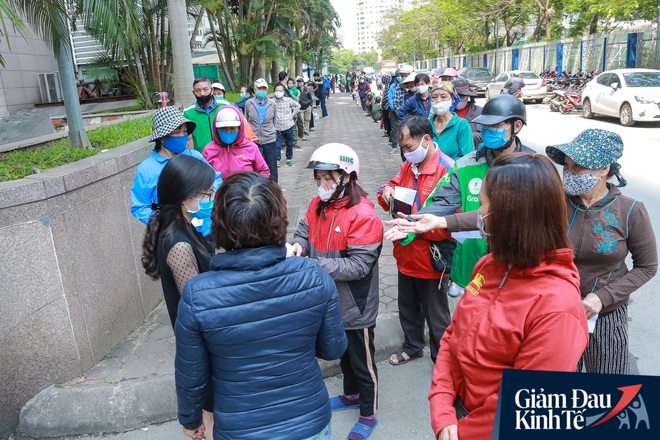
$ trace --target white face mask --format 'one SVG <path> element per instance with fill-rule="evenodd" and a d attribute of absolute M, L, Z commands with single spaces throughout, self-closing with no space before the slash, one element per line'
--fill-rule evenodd
<path fill-rule="evenodd" d="M 279 99 L 284 97 L 284 92 L 280 91 L 276 91 L 275 93 L 275 97 Z"/>
<path fill-rule="evenodd" d="M 407 161 L 415 165 L 421 163 L 425 158 L 429 149 L 422 146 L 424 138 L 422 140 L 419 145 L 417 149 L 409 153 L 404 153 L 404 157 L 405 157 Z"/>
<path fill-rule="evenodd" d="M 334 182 L 330 187 L 326 187 L 320 184 L 319 184 L 317 189 L 318 195 L 321 200 L 321 201 L 325 202 L 329 201 L 337 190 L 338 186 L 338 182 Z"/>
<path fill-rule="evenodd" d="M 432 105 L 432 109 L 435 115 L 443 115 L 448 112 L 452 104 L 452 101 L 442 101 L 440 102 L 433 102 Z"/>
<path fill-rule="evenodd" d="M 461 110 L 461 109 L 465 108 L 468 103 L 468 100 L 464 100 L 462 98 L 458 104 L 457 104 L 456 108 L 457 110 Z"/>
<path fill-rule="evenodd" d="M 423 94 L 427 92 L 429 88 L 429 86 L 427 85 L 417 86 L 418 93 Z"/>

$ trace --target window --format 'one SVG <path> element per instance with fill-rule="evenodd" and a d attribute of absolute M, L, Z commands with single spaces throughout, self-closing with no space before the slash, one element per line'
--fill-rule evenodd
<path fill-rule="evenodd" d="M 622 84 L 622 83 L 618 75 L 612 73 L 610 79 L 609 83 L 608 85 L 610 86 L 615 83 L 618 83 L 620 87 Z"/>
<path fill-rule="evenodd" d="M 636 72 L 632 73 L 624 73 L 623 77 L 628 87 L 660 87 L 660 72 Z"/>
<path fill-rule="evenodd" d="M 610 78 L 612 74 L 608 73 L 604 73 L 604 74 L 599 75 L 596 80 L 597 83 L 604 86 L 609 86 L 609 84 Z"/>

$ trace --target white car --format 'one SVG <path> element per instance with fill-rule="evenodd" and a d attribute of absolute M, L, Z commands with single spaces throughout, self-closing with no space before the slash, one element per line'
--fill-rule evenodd
<path fill-rule="evenodd" d="M 603 72 L 587 84 L 582 92 L 583 116 L 590 119 L 599 114 L 618 117 L 623 126 L 632 126 L 637 121 L 660 121 L 660 70 L 646 69 L 618 69 Z"/>
<path fill-rule="evenodd" d="M 544 80 L 535 73 L 528 71 L 519 71 L 519 77 L 523 79 L 525 85 L 522 90 L 522 97 L 523 101 L 528 101 L 533 100 L 537 103 L 541 103 L 547 94 L 547 86 Z M 505 93 L 504 89 L 504 85 L 512 76 L 514 71 L 506 71 L 508 72 L 503 72 L 498 75 L 486 85 L 485 90 L 486 99 L 489 99 L 500 94 Z"/>

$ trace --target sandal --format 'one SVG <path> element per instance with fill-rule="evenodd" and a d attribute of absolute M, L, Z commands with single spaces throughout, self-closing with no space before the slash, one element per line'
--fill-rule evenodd
<path fill-rule="evenodd" d="M 423 357 L 423 351 L 420 351 L 413 355 L 408 355 L 404 350 L 392 354 L 388 360 L 390 364 L 395 365 L 395 366 L 404 364 L 414 359 Z M 392 362 L 392 356 L 396 356 L 396 362 Z"/>
<path fill-rule="evenodd" d="M 339 397 L 331 397 L 330 400 L 331 407 L 331 411 L 335 411 L 351 409 L 358 408 L 360 407 L 359 402 L 359 400 L 354 404 L 347 405 L 343 403 Z"/>
<path fill-rule="evenodd" d="M 351 434 L 355 434 L 361 436 L 361 440 L 366 440 L 371 434 L 374 428 L 378 425 L 378 421 L 375 419 L 375 424 L 371 427 L 367 425 L 360 422 L 357 422 L 351 430 L 346 440 L 351 440 Z"/>

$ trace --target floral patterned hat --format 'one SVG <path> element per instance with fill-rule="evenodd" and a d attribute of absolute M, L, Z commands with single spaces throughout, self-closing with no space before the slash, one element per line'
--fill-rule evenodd
<path fill-rule="evenodd" d="M 575 163 L 585 168 L 592 169 L 599 169 L 604 168 L 613 164 L 622 156 L 623 150 L 623 141 L 619 135 L 610 131 L 599 129 L 586 129 L 580 133 L 577 137 L 568 143 L 551 146 L 546 147 L 546 154 L 556 163 L 560 165 L 564 165 L 565 156 L 569 156 Z"/>

